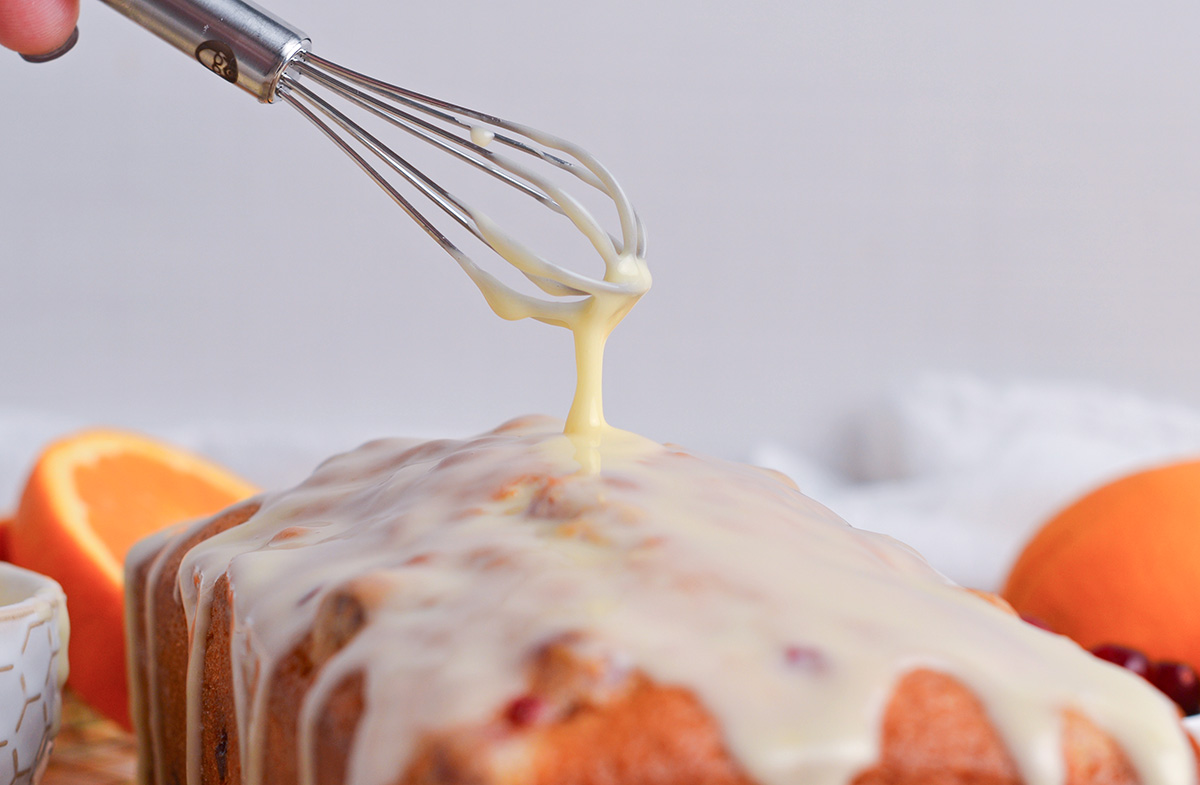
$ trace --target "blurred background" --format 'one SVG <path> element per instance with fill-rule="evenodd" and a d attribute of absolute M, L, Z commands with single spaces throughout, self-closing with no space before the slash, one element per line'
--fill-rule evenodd
<path fill-rule="evenodd" d="M 726 3 L 629 0 L 408 3 L 271 0 L 268 8 L 311 35 L 315 52 L 373 75 L 555 132 L 588 147 L 618 175 L 649 227 L 654 287 L 609 341 L 605 406 L 611 424 L 720 455 L 743 459 L 767 441 L 853 476 L 867 472 L 855 433 L 864 411 L 931 371 L 985 380 L 1087 385 L 1200 407 L 1200 263 L 1200 7 L 1192 2 L 877 2 L 748 0 Z M 289 107 L 259 105 L 95 0 L 83 0 L 80 44 L 59 62 L 33 66 L 6 52 L 0 58 L 0 406 L 12 421 L 50 420 L 176 430 L 202 425 L 336 433 L 337 445 L 380 434 L 469 434 L 524 412 L 566 413 L 574 385 L 569 334 L 536 323 L 499 321 L 461 271 L 340 153 Z"/>

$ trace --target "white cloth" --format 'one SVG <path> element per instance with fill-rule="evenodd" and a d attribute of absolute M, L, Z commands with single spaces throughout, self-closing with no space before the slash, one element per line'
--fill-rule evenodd
<path fill-rule="evenodd" d="M 855 442 L 859 449 L 854 468 L 862 480 L 854 482 L 832 475 L 785 446 L 766 443 L 754 452 L 751 460 L 791 475 L 807 494 L 819 500 L 857 527 L 885 533 L 909 543 L 945 574 L 965 586 L 998 589 L 1021 547 L 1043 522 L 1082 494 L 1120 476 L 1155 465 L 1200 456 L 1200 412 L 1089 385 L 1021 382 L 999 384 L 965 377 L 928 376 L 896 391 L 862 419 Z"/>
<path fill-rule="evenodd" d="M 912 545 L 946 575 L 967 586 L 997 589 L 1021 546 L 1043 521 L 1086 491 L 1123 474 L 1154 465 L 1200 455 L 1200 412 L 1127 394 L 1084 385 L 1023 382 L 993 383 L 965 377 L 929 376 L 895 391 L 860 419 L 854 438 L 854 482 L 813 462 L 791 446 L 765 442 L 751 453 L 751 461 L 790 474 L 804 492 L 827 505 L 855 526 L 888 534 Z M 227 423 L 195 423 L 152 429 L 150 433 L 208 456 L 264 488 L 286 487 L 302 480 L 324 457 L 353 447 L 373 435 L 328 427 L 295 428 Z M 53 439 L 90 424 L 51 414 L 0 409 L 0 515 L 14 508 L 34 457 Z"/>

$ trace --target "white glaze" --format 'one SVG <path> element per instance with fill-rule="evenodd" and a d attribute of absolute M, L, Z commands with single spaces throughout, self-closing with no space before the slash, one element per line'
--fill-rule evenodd
<path fill-rule="evenodd" d="M 524 669 L 532 653 L 568 632 L 583 632 L 589 654 L 601 653 L 666 683 L 689 687 L 720 723 L 732 754 L 762 785 L 840 785 L 876 760 L 881 710 L 899 676 L 916 667 L 931 667 L 957 677 L 978 694 L 1029 784 L 1062 781 L 1059 723 L 1063 709 L 1079 709 L 1123 745 L 1146 785 L 1183 785 L 1194 780 L 1194 764 L 1172 704 L 1135 677 L 1085 654 L 1067 639 L 1041 632 L 951 584 L 906 546 L 883 536 L 858 531 L 768 472 L 700 457 L 610 429 L 598 445 L 602 469 L 587 472 L 578 460 L 578 440 L 562 434 L 559 421 L 531 418 L 474 439 L 431 443 L 413 450 L 411 442 L 380 441 L 327 461 L 299 488 L 267 497 L 254 518 L 193 548 L 180 568 L 179 583 L 189 619 L 200 619 L 216 579 L 228 569 L 234 590 L 233 671 L 267 673 L 309 630 L 323 595 L 366 575 L 395 584 L 395 590 L 358 635 L 324 668 L 305 702 L 299 753 L 312 749 L 312 724 L 328 691 L 344 675 L 361 670 L 366 676 L 368 703 L 353 753 L 347 785 L 389 785 L 405 767 L 417 739 L 430 730 L 485 722 L 527 689 Z M 268 711 L 259 693 L 238 704 L 247 785 L 269 782 L 253 753 Z M 791 666 L 785 653 L 794 645 L 817 652 L 820 667 Z M 418 554 L 432 557 L 421 565 L 405 564 Z M 284 526 L 297 535 L 272 542 Z M 194 671 L 188 691 L 199 692 Z"/>
<path fill-rule="evenodd" d="M 493 140 L 495 136 L 494 132 L 488 129 L 478 126 L 472 126 L 470 129 L 470 139 L 472 143 L 480 147 L 487 147 Z"/>

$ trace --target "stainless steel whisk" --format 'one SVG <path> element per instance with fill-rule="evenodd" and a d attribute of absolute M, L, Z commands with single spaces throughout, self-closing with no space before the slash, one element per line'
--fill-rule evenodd
<path fill-rule="evenodd" d="M 287 102 L 318 127 L 464 268 L 495 308 L 500 302 L 488 294 L 495 286 L 512 291 L 479 266 L 397 188 L 401 182 L 515 267 L 545 293 L 556 297 L 627 291 L 616 272 L 623 255 L 645 256 L 645 230 L 625 194 L 607 169 L 578 145 L 534 129 L 393 85 L 337 65 L 310 52 L 310 38 L 267 11 L 244 0 L 104 0 L 107 4 L 192 57 L 218 75 L 266 103 Z M 349 115 L 346 109 L 379 118 L 498 180 L 572 221 L 604 259 L 606 281 L 579 274 L 537 255 L 491 222 L 488 216 L 449 191 Z M 606 194 L 614 203 L 620 224 L 620 237 L 611 236 L 576 198 L 560 188 L 544 173 L 495 150 L 494 146 L 518 153 L 535 166 L 549 165 Z M 500 315 L 515 318 L 534 314 L 522 311 Z"/>

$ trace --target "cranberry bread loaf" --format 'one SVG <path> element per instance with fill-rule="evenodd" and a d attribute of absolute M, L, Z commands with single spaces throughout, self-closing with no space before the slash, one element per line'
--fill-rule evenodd
<path fill-rule="evenodd" d="M 144 784 L 318 785 L 947 785 L 1029 783 L 1181 785 L 1197 782 L 1195 753 L 1170 703 L 1137 679 L 946 581 L 911 550 L 889 538 L 855 530 L 772 473 L 703 458 L 614 430 L 597 446 L 571 441 L 553 421 L 528 418 L 467 441 L 374 442 L 327 462 L 295 489 L 239 505 L 214 518 L 138 545 L 127 565 L 131 684 Z"/>

